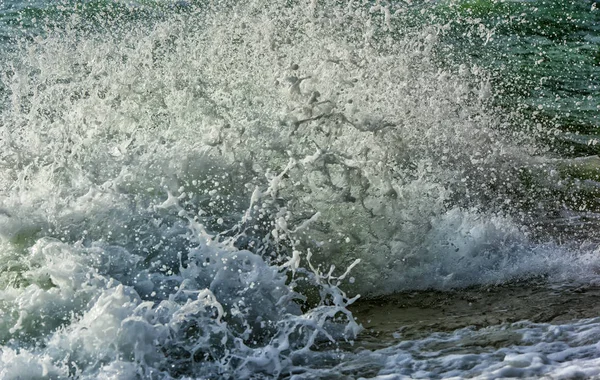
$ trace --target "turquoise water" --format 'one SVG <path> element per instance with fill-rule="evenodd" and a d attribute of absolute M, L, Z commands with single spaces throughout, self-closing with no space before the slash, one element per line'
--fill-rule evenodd
<path fill-rule="evenodd" d="M 125 1 L 29 2 L 0 1 L 0 379 L 359 378 L 426 378 L 587 377 L 600 374 L 600 356 L 596 347 L 600 316 L 551 324 L 522 321 L 453 330 L 443 327 L 425 336 L 403 338 L 401 327 L 382 348 L 359 349 L 365 336 L 352 311 L 361 299 L 377 297 L 383 303 L 393 293 L 429 290 L 458 292 L 516 283 L 554 289 L 595 286 L 598 282 L 599 255 L 600 137 L 600 14 L 591 1 L 374 1 Z"/>
<path fill-rule="evenodd" d="M 593 2 L 577 1 L 557 1 L 553 2 L 483 2 L 463 3 L 461 12 L 480 18 L 488 29 L 494 30 L 494 35 L 477 54 L 474 59 L 494 71 L 498 85 L 502 89 L 497 92 L 498 101 L 509 107 L 525 109 L 527 114 L 546 128 L 558 128 L 565 133 L 561 137 L 564 142 L 557 150 L 565 154 L 597 154 L 596 145 L 586 144 L 597 137 L 598 119 L 598 90 L 600 82 L 598 43 L 599 24 L 597 11 L 591 11 Z"/>

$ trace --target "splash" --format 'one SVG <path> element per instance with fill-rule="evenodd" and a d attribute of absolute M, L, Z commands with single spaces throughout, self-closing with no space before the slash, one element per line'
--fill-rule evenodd
<path fill-rule="evenodd" d="M 126 378 L 136 376 L 166 378 L 215 375 L 247 378 L 259 373 L 274 376 L 297 371 L 315 346 L 353 338 L 361 329 L 347 308 L 361 294 L 372 295 L 417 288 L 466 286 L 550 273 L 562 276 L 580 274 L 590 259 L 550 243 L 540 245 L 519 219 L 528 201 L 525 173 L 545 171 L 547 163 L 531 135 L 517 131 L 487 104 L 490 87 L 481 68 L 465 66 L 454 72 L 435 66 L 435 55 L 445 24 L 414 30 L 397 25 L 402 12 L 387 5 L 288 2 L 275 4 L 259 0 L 243 4 L 187 4 L 165 9 L 150 24 L 99 12 L 90 20 L 85 12 L 72 12 L 65 26 L 21 42 L 3 63 L 2 82 L 6 92 L 0 119 L 0 222 L 1 251 L 0 329 L 2 376 L 15 378 L 25 365 L 34 377 Z"/>

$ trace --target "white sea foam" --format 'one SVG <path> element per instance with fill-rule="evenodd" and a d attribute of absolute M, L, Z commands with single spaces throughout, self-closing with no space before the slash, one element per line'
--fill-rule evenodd
<path fill-rule="evenodd" d="M 600 374 L 600 365 L 597 339 L 600 326 L 597 319 L 582 320 L 572 324 L 535 324 L 526 322 L 490 327 L 478 330 L 471 328 L 458 330 L 452 333 L 438 333 L 417 341 L 405 341 L 393 347 L 373 352 L 363 351 L 341 364 L 334 370 L 343 373 L 356 373 L 366 366 L 376 367 L 378 374 L 368 378 L 381 379 L 438 378 L 456 379 L 467 378 L 490 379 L 517 378 L 535 378 L 546 377 L 554 379 L 595 378 Z M 493 348 L 499 344 L 503 348 Z"/>
<path fill-rule="evenodd" d="M 8 59 L 1 79 L 9 94 L 0 114 L 0 262 L 0 308 L 0 378 L 18 378 L 26 366 L 29 377 L 150 378 L 221 375 L 244 378 L 259 373 L 274 375 L 290 372 L 311 355 L 309 348 L 316 342 L 351 338 L 360 330 L 346 307 L 355 300 L 343 292 L 374 294 L 429 287 L 441 288 L 500 282 L 539 274 L 568 278 L 592 273 L 597 262 L 593 248 L 584 253 L 530 239 L 531 232 L 516 221 L 520 210 L 496 205 L 518 203 L 519 172 L 544 165 L 527 135 L 509 131 L 508 124 L 484 104 L 490 87 L 478 67 L 463 67 L 455 73 L 435 67 L 433 55 L 442 26 L 417 31 L 391 30 L 389 8 L 288 5 L 253 0 L 249 5 L 225 7 L 214 13 L 206 8 L 190 8 L 151 25 L 102 25 L 90 33 L 75 13 L 69 26 L 26 42 Z"/>

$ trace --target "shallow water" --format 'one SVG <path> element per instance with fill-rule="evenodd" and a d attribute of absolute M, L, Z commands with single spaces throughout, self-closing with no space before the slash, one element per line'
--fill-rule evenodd
<path fill-rule="evenodd" d="M 598 16 L 591 2 L 505 2 L 483 1 L 394 3 L 382 2 L 291 1 L 282 3 L 257 0 L 248 2 L 0 2 L 0 68 L 0 378 L 161 379 L 208 378 L 343 378 L 586 377 L 600 374 L 597 346 L 598 222 L 599 165 L 596 154 L 598 68 L 594 51 Z"/>

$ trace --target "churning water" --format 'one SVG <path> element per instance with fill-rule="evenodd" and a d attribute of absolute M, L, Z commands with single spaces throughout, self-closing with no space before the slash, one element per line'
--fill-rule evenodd
<path fill-rule="evenodd" d="M 363 322 L 351 312 L 365 298 L 391 299 L 393 293 L 421 290 L 485 289 L 518 281 L 526 288 L 532 279 L 553 290 L 565 285 L 591 287 L 599 281 L 600 252 L 597 235 L 599 176 L 596 146 L 600 52 L 597 48 L 599 15 L 591 1 L 506 3 L 501 1 L 393 2 L 383 1 L 250 1 L 130 2 L 121 1 L 21 2 L 3 0 L 0 9 L 0 379 L 357 378 L 503 377 L 526 376 L 580 377 L 600 375 L 600 314 L 552 324 L 520 321 L 451 329 L 403 338 L 399 331 L 383 348 L 361 348 Z"/>

